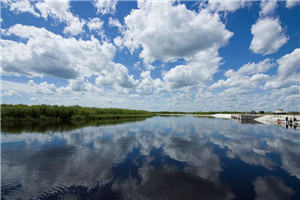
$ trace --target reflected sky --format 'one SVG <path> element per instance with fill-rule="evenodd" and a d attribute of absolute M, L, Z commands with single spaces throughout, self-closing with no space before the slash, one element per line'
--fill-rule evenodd
<path fill-rule="evenodd" d="M 62 132 L 30 133 L 14 134 L 2 133 L 1 149 L 2 153 L 1 164 L 1 193 L 2 199 L 103 199 L 271 199 L 300 199 L 300 131 L 281 127 L 256 124 L 239 124 L 231 120 L 185 116 L 183 117 L 154 117 L 144 121 L 106 126 L 80 128 L 75 130 Z"/>

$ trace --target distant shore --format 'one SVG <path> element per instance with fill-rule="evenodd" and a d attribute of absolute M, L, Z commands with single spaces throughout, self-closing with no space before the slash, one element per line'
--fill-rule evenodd
<path fill-rule="evenodd" d="M 227 118 L 231 118 L 231 114 L 155 114 L 158 116 L 192 116 L 207 117 L 223 118 L 229 119 Z"/>
<path fill-rule="evenodd" d="M 156 116 L 187 116 L 210 117 L 227 119 L 231 119 L 233 115 L 253 115 L 245 112 L 228 111 L 218 112 L 211 111 L 207 112 L 168 112 L 170 111 L 153 112 L 141 110 L 136 110 L 113 108 L 104 108 L 84 107 L 78 106 L 36 105 L 30 106 L 22 104 L 15 105 L 9 104 L 1 104 L 1 122 L 5 122 L 26 121 L 24 122 L 41 121 L 57 122 L 64 121 L 81 121 L 104 120 L 122 119 L 139 118 L 144 118 Z M 286 117 L 290 118 L 294 116 L 300 122 L 300 114 L 297 112 L 292 112 L 287 114 L 281 115 L 275 115 L 270 113 L 266 113 L 258 115 L 254 120 L 260 123 L 269 124 L 285 124 Z"/>
<path fill-rule="evenodd" d="M 288 115 L 284 114 L 286 115 L 265 115 L 256 119 L 253 119 L 256 121 L 264 124 L 275 125 L 286 125 L 290 122 L 286 123 L 286 118 L 288 118 L 288 120 L 292 119 L 292 123 L 297 126 L 300 126 L 300 115 Z M 294 116 L 295 117 L 297 121 L 295 123 L 293 120 Z"/>
<path fill-rule="evenodd" d="M 300 115 L 286 114 L 280 115 L 276 114 L 272 114 L 266 113 L 268 114 L 260 114 L 263 116 L 259 116 L 255 119 L 252 120 L 255 121 L 259 123 L 270 125 L 275 125 L 286 126 L 286 118 L 287 116 L 289 120 L 292 119 L 292 121 L 294 116 L 297 120 L 295 123 L 293 120 L 293 125 L 300 126 Z M 169 113 L 171 114 L 155 114 L 158 116 L 191 116 L 210 117 L 227 119 L 231 119 L 232 114 L 190 114 L 192 113 L 186 114 L 173 114 Z M 290 124 L 290 122 L 287 123 Z"/>
<path fill-rule="evenodd" d="M 152 117 L 156 115 L 151 112 L 140 110 L 135 110 L 112 108 L 95 108 L 91 107 L 71 106 L 61 106 L 53 105 L 55 106 L 45 105 L 35 105 L 31 106 L 20 104 L 16 105 L 6 104 L 1 104 L 1 122 L 19 122 L 23 121 L 27 122 L 38 121 L 50 121 L 54 122 L 73 121 L 88 121 L 97 120 L 120 119 L 139 118 Z"/>

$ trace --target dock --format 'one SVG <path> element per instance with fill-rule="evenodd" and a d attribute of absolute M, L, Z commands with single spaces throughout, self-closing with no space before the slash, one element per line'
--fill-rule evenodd
<path fill-rule="evenodd" d="M 260 114 L 232 114 L 231 117 L 232 119 L 245 120 L 253 120 L 257 118 L 264 116 Z"/>

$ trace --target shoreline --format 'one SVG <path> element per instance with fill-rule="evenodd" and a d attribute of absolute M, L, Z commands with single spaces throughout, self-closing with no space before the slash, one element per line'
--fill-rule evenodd
<path fill-rule="evenodd" d="M 263 114 L 263 116 L 258 117 L 252 120 L 254 121 L 263 124 L 271 125 L 275 125 L 286 126 L 286 118 L 287 116 L 289 120 L 295 116 L 295 119 L 296 117 L 297 121 L 292 123 L 298 127 L 300 127 L 300 115 L 290 115 L 286 114 L 282 115 L 268 114 Z M 189 116 L 210 117 L 226 119 L 232 119 L 232 117 L 230 117 L 234 114 L 206 114 L 208 115 L 202 114 L 156 114 L 156 116 Z"/>
<path fill-rule="evenodd" d="M 294 116 L 297 120 L 297 121 L 292 123 L 295 124 L 293 125 L 300 126 L 300 115 L 265 115 L 264 116 L 254 119 L 254 120 L 263 124 L 274 125 L 282 125 L 280 126 L 286 125 L 286 117 L 288 117 L 288 119 L 293 119 Z"/>
<path fill-rule="evenodd" d="M 213 117 L 218 118 L 231 119 L 231 114 L 156 114 L 156 116 L 192 116 L 207 117 Z"/>

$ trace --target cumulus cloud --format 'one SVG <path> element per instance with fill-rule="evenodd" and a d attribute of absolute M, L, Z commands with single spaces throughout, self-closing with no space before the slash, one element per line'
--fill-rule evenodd
<path fill-rule="evenodd" d="M 47 82 L 43 82 L 39 84 L 37 84 L 32 80 L 31 79 L 28 83 L 29 89 L 30 87 L 30 92 L 33 94 L 52 94 L 52 95 L 56 93 L 57 91 L 57 87 L 53 84 L 48 84 Z"/>
<path fill-rule="evenodd" d="M 110 27 L 117 27 L 121 33 L 123 31 L 123 27 L 118 19 L 115 19 L 111 17 L 109 17 L 108 22 Z"/>
<path fill-rule="evenodd" d="M 224 11 L 229 12 L 233 12 L 241 8 L 245 7 L 247 0 L 209 0 L 209 8 L 210 10 L 219 12 Z"/>
<path fill-rule="evenodd" d="M 251 32 L 253 34 L 253 38 L 250 45 L 250 51 L 251 49 L 254 53 L 266 55 L 271 54 L 278 51 L 280 47 L 284 45 L 288 40 L 288 38 L 285 34 L 280 24 L 279 18 L 275 19 L 271 18 L 267 18 L 263 19 L 259 19 L 256 23 L 257 24 L 252 25 Z"/>
<path fill-rule="evenodd" d="M 89 28 L 90 32 L 95 31 L 98 35 L 102 35 L 104 36 L 103 26 L 104 22 L 99 19 L 101 18 L 93 18 L 92 20 L 91 18 L 87 24 L 88 28 Z"/>
<path fill-rule="evenodd" d="M 59 21 L 60 22 L 65 22 L 67 25 L 64 30 L 64 33 L 67 34 L 76 35 L 81 33 L 84 25 L 86 24 L 86 21 L 75 16 L 74 16 L 70 10 L 70 0 L 56 1 L 58 0 L 44 0 L 46 1 L 39 2 L 35 4 L 36 8 L 41 12 L 41 16 L 47 20 L 48 18 L 52 18 Z"/>
<path fill-rule="evenodd" d="M 69 92 L 67 91 L 73 92 L 71 91 L 80 92 L 86 92 L 96 94 L 103 94 L 103 89 L 100 88 L 96 86 L 90 82 L 83 80 L 69 80 L 69 85 L 65 87 L 58 88 L 58 91 L 62 93 Z"/>
<path fill-rule="evenodd" d="M 17 1 L 11 0 L 7 0 L 9 1 L 4 1 L 4 6 L 9 6 L 9 10 L 18 13 L 23 13 L 27 12 L 32 14 L 33 15 L 37 17 L 40 17 L 40 14 L 36 12 L 35 7 L 31 2 L 27 0 Z"/>
<path fill-rule="evenodd" d="M 160 79 L 159 78 L 155 79 L 152 78 L 151 75 L 150 71 L 143 71 L 140 76 L 141 76 L 142 79 L 139 85 L 138 86 L 137 91 L 142 94 L 147 95 L 169 91 L 169 89 L 165 83 Z"/>
<path fill-rule="evenodd" d="M 267 0 L 263 0 L 261 3 L 260 7 L 261 7 L 260 15 L 263 16 L 267 16 L 265 15 L 272 14 L 274 12 L 277 7 L 277 1 L 275 0 L 271 1 Z"/>
<path fill-rule="evenodd" d="M 73 79 L 87 77 L 94 75 L 99 76 L 96 82 L 100 85 L 111 85 L 117 82 L 120 87 L 133 88 L 137 85 L 138 81 L 133 78 L 126 67 L 121 64 L 113 62 L 115 54 L 115 48 L 111 43 L 103 42 L 101 45 L 100 41 L 93 37 L 89 40 L 84 40 L 72 38 L 64 38 L 49 31 L 43 28 L 38 28 L 31 26 L 26 26 L 17 24 L 7 30 L 7 35 L 14 35 L 26 40 L 25 43 L 8 40 L 1 40 L 1 46 L 3 50 L 3 74 L 11 75 L 40 76 L 48 75 L 60 78 Z M 106 78 L 110 79 L 110 83 L 103 81 Z"/>
<path fill-rule="evenodd" d="M 31 95 L 35 95 L 37 96 L 42 95 L 45 99 L 45 95 L 49 96 L 48 97 L 52 95 L 59 96 L 64 94 L 77 95 L 80 93 L 82 94 L 86 93 L 95 94 L 103 94 L 103 89 L 100 88 L 85 80 L 69 80 L 69 84 L 66 86 L 58 87 L 56 86 L 52 83 L 50 84 L 45 81 L 46 82 L 39 83 L 39 84 L 32 80 L 28 80 L 30 81 L 27 84 L 28 90 Z"/>
<path fill-rule="evenodd" d="M 39 28 L 17 24 L 7 30 L 7 34 L 16 36 L 25 39 L 25 43 L 8 40 L 1 40 L 1 45 L 3 49 L 3 71 L 7 74 L 35 76 L 50 75 L 55 77 L 71 79 L 81 76 L 90 76 L 91 71 L 97 72 L 106 67 L 107 64 L 111 62 L 115 54 L 115 49 L 113 45 L 105 42 L 101 45 L 99 41 L 92 37 L 91 40 L 84 41 L 73 38 L 64 38 L 61 36 L 48 31 L 43 28 Z"/>
<path fill-rule="evenodd" d="M 2 93 L 0 95 L 3 96 L 20 96 L 20 94 L 14 90 L 2 90 Z"/>
<path fill-rule="evenodd" d="M 291 9 L 292 8 L 296 6 L 296 5 L 300 3 L 300 1 L 298 0 L 286 0 L 286 7 Z"/>
<path fill-rule="evenodd" d="M 93 4 L 97 9 L 97 13 L 100 13 L 104 15 L 107 14 L 115 14 L 116 10 L 116 6 L 118 1 L 116 0 L 94 0 Z"/>
<path fill-rule="evenodd" d="M 294 74 L 299 70 L 300 58 L 300 48 L 297 48 L 291 53 L 284 56 L 277 60 L 277 62 L 279 65 L 278 70 L 278 74 L 281 76 L 286 78 Z"/>
<path fill-rule="evenodd" d="M 203 52 L 198 53 L 193 60 L 189 61 L 186 65 L 178 65 L 173 68 L 170 70 L 165 72 L 163 76 L 163 79 L 173 88 L 179 88 L 196 85 L 197 84 L 202 84 L 212 80 L 213 76 L 217 71 L 218 69 L 219 63 L 221 59 L 222 58 L 218 57 L 218 53 L 214 50 L 213 51 L 209 51 Z"/>
<path fill-rule="evenodd" d="M 298 87 L 300 83 L 299 76 L 300 56 L 300 49 L 298 48 L 291 52 L 293 53 L 287 54 L 277 60 L 277 62 L 279 66 L 278 67 L 277 75 L 273 76 L 272 79 L 265 84 L 264 89 L 272 89 L 288 87 L 292 85 L 298 85 Z"/>
<path fill-rule="evenodd" d="M 266 107 L 270 102 L 274 102 L 275 99 L 265 98 L 261 95 L 261 91 L 263 91 L 265 83 L 271 80 L 272 77 L 268 74 L 268 70 L 276 66 L 276 62 L 269 59 L 266 59 L 258 63 L 248 63 L 243 66 L 235 71 L 231 69 L 228 70 L 224 73 L 225 77 L 224 79 L 220 79 L 208 87 L 202 89 L 197 93 L 195 102 L 204 107 L 202 109 L 215 109 L 213 105 L 218 105 L 219 109 L 229 110 L 229 108 L 232 110 L 248 110 L 250 106 L 255 109 L 261 109 L 261 106 Z M 217 95 L 220 98 L 216 98 Z M 268 102 L 263 104 L 262 102 Z"/>
<path fill-rule="evenodd" d="M 242 89 L 254 89 L 258 87 L 260 83 L 265 81 L 269 79 L 269 75 L 263 73 L 268 71 L 271 67 L 275 66 L 275 65 L 270 59 L 266 59 L 258 63 L 249 63 L 243 66 L 238 70 L 234 71 L 231 69 L 225 72 L 225 76 L 228 77 L 226 80 L 222 79 L 210 86 L 211 89 L 218 88 L 229 87 L 239 87 L 238 91 L 242 92 L 244 90 L 239 90 Z M 234 89 L 230 88 L 230 91 Z"/>
<path fill-rule="evenodd" d="M 225 25 L 221 22 L 218 14 L 212 14 L 207 10 L 202 10 L 198 13 L 188 10 L 185 6 L 181 4 L 173 6 L 171 2 L 138 2 L 139 9 L 132 10 L 130 14 L 125 17 L 125 30 L 122 37 L 115 38 L 114 43 L 122 47 L 126 47 L 132 52 L 142 47 L 142 50 L 140 56 L 144 61 L 146 63 L 151 63 L 156 60 L 160 60 L 166 62 L 174 61 L 178 58 L 183 58 L 188 60 L 199 52 L 208 50 L 211 48 L 217 49 L 227 44 L 233 33 L 225 29 Z"/>
<path fill-rule="evenodd" d="M 129 71 L 128 70 L 124 65 L 117 63 L 118 64 L 112 63 L 111 66 L 101 72 L 95 81 L 96 83 L 96 85 L 103 86 L 119 86 L 123 88 L 135 88 L 139 82 L 139 81 L 134 79 L 133 75 L 129 75 Z"/>

